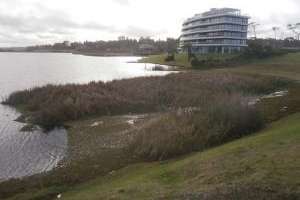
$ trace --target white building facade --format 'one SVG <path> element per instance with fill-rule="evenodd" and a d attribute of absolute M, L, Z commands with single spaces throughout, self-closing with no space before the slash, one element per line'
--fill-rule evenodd
<path fill-rule="evenodd" d="M 179 51 L 187 51 L 188 47 L 193 53 L 207 54 L 205 53 L 230 53 L 237 52 L 241 51 L 244 47 L 247 47 L 247 41 L 248 23 L 249 17 L 241 14 L 241 11 L 237 9 L 227 8 L 216 9 L 214 8 L 207 12 L 200 14 L 198 14 L 193 17 L 186 20 L 183 24 L 182 33 L 180 39 Z"/>

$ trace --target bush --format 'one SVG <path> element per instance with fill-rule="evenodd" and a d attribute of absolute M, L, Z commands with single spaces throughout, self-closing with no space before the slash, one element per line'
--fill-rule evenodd
<path fill-rule="evenodd" d="M 255 108 L 243 103 L 243 97 L 239 96 L 223 95 L 222 98 L 217 98 L 204 103 L 200 108 L 181 109 L 167 114 L 149 124 L 137 133 L 128 149 L 134 154 L 143 159 L 150 160 L 161 160 L 166 159 L 194 151 L 203 150 L 213 146 L 222 144 L 226 142 L 249 134 L 257 130 L 263 126 L 263 120 L 259 113 Z"/>
<path fill-rule="evenodd" d="M 288 53 L 288 51 L 272 47 L 271 45 L 265 44 L 262 41 L 258 40 L 248 41 L 248 47 L 242 52 L 241 56 L 247 58 L 256 58 L 260 59 L 267 58 L 273 56 L 279 56 Z"/>
<path fill-rule="evenodd" d="M 191 65 L 193 69 L 200 69 L 205 66 L 206 66 L 206 64 L 205 60 L 201 60 L 201 62 L 197 57 L 193 57 L 191 60 Z"/>
<path fill-rule="evenodd" d="M 165 57 L 165 62 L 168 62 L 175 61 L 175 55 L 173 54 L 168 54 L 166 58 Z"/>
<path fill-rule="evenodd" d="M 191 65 L 193 69 L 205 69 L 213 67 L 218 67 L 223 66 L 221 67 L 227 66 L 234 63 L 236 60 L 237 56 L 227 57 L 225 54 L 224 57 L 219 55 L 209 55 L 206 57 L 202 56 L 201 55 L 199 59 L 197 56 L 194 56 L 191 60 Z"/>

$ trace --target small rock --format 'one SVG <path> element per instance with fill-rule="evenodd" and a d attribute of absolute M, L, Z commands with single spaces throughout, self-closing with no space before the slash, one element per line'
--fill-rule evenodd
<path fill-rule="evenodd" d="M 108 174 L 113 175 L 115 174 L 115 171 L 112 171 Z"/>
<path fill-rule="evenodd" d="M 103 122 L 101 121 L 99 122 L 95 122 L 90 126 L 92 127 L 96 127 L 103 124 Z"/>
<path fill-rule="evenodd" d="M 135 121 L 133 120 L 128 120 L 127 123 L 131 125 L 134 125 L 135 123 Z"/>

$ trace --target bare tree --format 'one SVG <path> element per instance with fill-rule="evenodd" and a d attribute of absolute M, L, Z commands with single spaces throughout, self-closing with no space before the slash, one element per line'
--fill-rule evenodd
<path fill-rule="evenodd" d="M 295 39 L 298 40 L 300 39 L 300 23 L 295 23 L 297 24 L 289 24 L 288 23 L 287 28 L 292 31 L 295 35 Z"/>
<path fill-rule="evenodd" d="M 248 24 L 251 29 L 252 29 L 254 36 L 255 39 L 257 39 L 257 34 L 256 29 L 257 31 L 257 26 L 261 25 L 255 22 L 252 22 Z"/>

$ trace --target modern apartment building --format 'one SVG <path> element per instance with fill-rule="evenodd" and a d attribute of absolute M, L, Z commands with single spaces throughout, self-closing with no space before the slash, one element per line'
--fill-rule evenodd
<path fill-rule="evenodd" d="M 218 9 L 214 8 L 209 11 L 201 14 L 197 14 L 193 17 L 188 19 L 183 23 L 182 34 L 180 40 L 179 50 L 187 52 L 188 48 L 194 53 L 230 53 L 240 51 L 242 48 L 247 46 L 248 16 L 242 15 L 240 10 L 236 9 L 228 8 L 224 8 Z"/>

